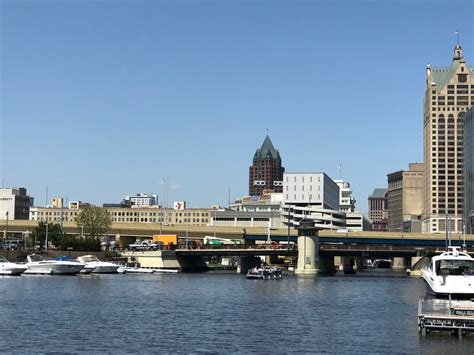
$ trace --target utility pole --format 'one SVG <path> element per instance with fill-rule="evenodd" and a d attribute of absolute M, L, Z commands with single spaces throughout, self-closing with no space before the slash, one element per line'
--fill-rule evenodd
<path fill-rule="evenodd" d="M 215 208 L 214 211 L 213 229 L 214 239 L 216 236 L 216 220 L 217 208 Z"/>
<path fill-rule="evenodd" d="M 446 237 L 445 235 L 446 239 L 446 251 L 448 251 L 448 243 L 449 239 L 448 234 L 448 212 L 449 211 L 445 210 L 445 223 Z"/>
<path fill-rule="evenodd" d="M 190 220 L 189 216 L 189 212 L 188 214 L 188 218 L 186 224 L 186 249 L 188 249 L 189 236 L 188 233 L 189 226 L 188 225 Z M 187 206 L 185 207 L 185 211 L 189 205 L 189 202 L 187 202 Z"/>
<path fill-rule="evenodd" d="M 61 233 L 65 232 L 64 231 L 63 227 L 64 221 L 64 200 L 62 196 L 61 199 L 61 228 Z"/>
<path fill-rule="evenodd" d="M 45 244 L 45 248 L 47 252 L 48 250 L 48 227 L 49 223 L 47 219 L 46 222 L 46 229 Z"/>
<path fill-rule="evenodd" d="M 8 237 L 8 229 L 9 217 L 9 213 L 7 210 L 6 215 L 6 223 L 5 238 L 7 241 Z"/>

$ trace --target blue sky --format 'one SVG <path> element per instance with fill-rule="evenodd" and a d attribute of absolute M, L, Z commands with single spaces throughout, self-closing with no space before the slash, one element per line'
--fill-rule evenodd
<path fill-rule="evenodd" d="M 162 178 L 171 176 L 170 201 L 187 200 L 192 207 L 226 204 L 230 185 L 232 199 L 248 193 L 248 171 L 254 152 L 263 142 L 267 127 L 287 171 L 323 171 L 333 178 L 339 177 L 338 166 L 342 164 L 342 177 L 352 183 L 358 210 L 367 211 L 367 198 L 374 188 L 386 186 L 386 174 L 407 167 L 409 162 L 422 161 L 422 115 L 426 64 L 449 67 L 456 39 L 454 33 L 459 28 L 465 58 L 470 66 L 474 66 L 473 1 L 179 1 L 43 1 L 1 0 L 1 175 L 7 187 L 25 186 L 39 205 L 44 205 L 46 185 L 50 196 L 59 196 L 97 203 L 120 201 L 124 195 L 140 192 L 163 194 Z"/>

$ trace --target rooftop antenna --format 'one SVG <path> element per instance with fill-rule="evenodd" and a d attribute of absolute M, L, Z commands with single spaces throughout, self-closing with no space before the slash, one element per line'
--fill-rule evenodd
<path fill-rule="evenodd" d="M 338 167 L 339 171 L 339 179 L 343 180 L 342 179 L 342 166 L 340 163 Z"/>
<path fill-rule="evenodd" d="M 270 129 L 266 128 L 266 133 L 267 137 L 269 134 L 269 130 Z"/>
<path fill-rule="evenodd" d="M 457 46 L 459 46 L 460 42 L 460 37 L 459 39 L 460 35 L 459 30 L 456 30 L 455 33 L 457 37 Z"/>

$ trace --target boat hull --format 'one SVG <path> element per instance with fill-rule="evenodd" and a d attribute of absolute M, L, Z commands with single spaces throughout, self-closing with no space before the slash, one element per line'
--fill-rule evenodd
<path fill-rule="evenodd" d="M 21 275 L 23 273 L 28 269 L 27 267 L 17 266 L 6 266 L 4 267 L 0 267 L 0 275 L 15 276 Z"/>
<path fill-rule="evenodd" d="M 178 273 L 178 270 L 174 269 L 149 269 L 145 268 L 127 267 L 122 266 L 118 268 L 117 272 L 123 274 L 151 274 L 170 273 Z"/>
<path fill-rule="evenodd" d="M 37 265 L 28 264 L 28 270 L 24 274 L 36 274 L 59 275 L 76 275 L 85 267 L 82 265 L 46 264 L 35 264 Z"/>
<path fill-rule="evenodd" d="M 119 267 L 118 265 L 113 265 L 107 266 L 96 266 L 92 271 L 92 273 L 97 274 L 106 274 L 117 273 L 117 271 Z"/>

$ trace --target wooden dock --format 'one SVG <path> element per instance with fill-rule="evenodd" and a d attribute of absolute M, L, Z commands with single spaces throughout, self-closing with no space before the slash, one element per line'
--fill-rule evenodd
<path fill-rule="evenodd" d="M 418 312 L 418 329 L 423 338 L 425 336 L 433 331 L 447 331 L 457 335 L 460 340 L 461 338 L 469 332 L 474 332 L 474 301 L 468 301 L 436 300 L 437 299 L 427 300 L 420 299 L 419 303 Z"/>

